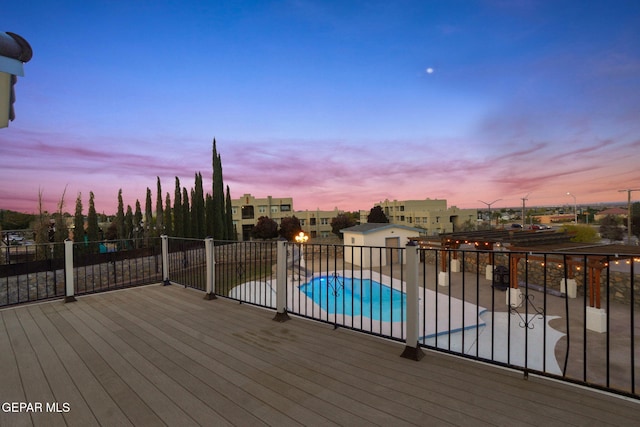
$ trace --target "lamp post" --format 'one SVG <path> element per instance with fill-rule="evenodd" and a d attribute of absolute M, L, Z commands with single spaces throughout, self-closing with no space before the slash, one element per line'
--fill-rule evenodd
<path fill-rule="evenodd" d="M 304 269 L 305 268 L 306 268 L 304 257 L 303 248 L 303 244 L 307 242 L 309 238 L 303 231 L 299 231 L 301 232 L 295 236 L 295 241 L 300 244 L 300 267 Z"/>
<path fill-rule="evenodd" d="M 574 221 L 576 225 L 578 224 L 577 217 L 577 205 L 576 196 L 573 194 L 569 192 L 566 193 L 566 194 L 573 197 L 574 201 Z"/>
<path fill-rule="evenodd" d="M 490 221 L 490 225 L 491 227 L 491 222 L 492 218 L 491 213 L 491 205 L 503 199 L 497 199 L 489 203 L 485 202 L 481 200 L 477 200 L 480 201 L 482 203 L 487 205 L 489 213 Z"/>

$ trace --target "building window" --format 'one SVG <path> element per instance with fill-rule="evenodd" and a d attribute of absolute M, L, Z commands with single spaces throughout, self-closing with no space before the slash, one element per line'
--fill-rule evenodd
<path fill-rule="evenodd" d="M 328 225 L 329 223 L 329 219 L 327 218 L 321 218 L 321 224 L 324 225 Z"/>
<path fill-rule="evenodd" d="M 259 213 L 267 213 L 268 210 L 266 205 L 260 205 L 258 209 Z"/>
<path fill-rule="evenodd" d="M 237 209 L 238 208 L 234 207 L 232 209 L 232 214 L 235 215 L 237 214 Z"/>
<path fill-rule="evenodd" d="M 400 211 L 402 211 L 403 212 L 405 207 L 404 206 L 400 206 Z"/>
<path fill-rule="evenodd" d="M 316 224 L 316 218 L 310 218 L 310 224 L 311 226 L 315 226 Z"/>
<path fill-rule="evenodd" d="M 316 238 L 317 236 L 316 234 L 318 233 L 315 231 L 311 231 L 310 233 L 310 237 L 312 238 Z"/>
<path fill-rule="evenodd" d="M 291 206 L 288 204 L 282 204 L 281 206 L 280 204 L 280 209 L 282 212 L 286 212 L 291 211 Z"/>
<path fill-rule="evenodd" d="M 300 224 L 303 228 L 305 225 L 305 221 L 307 220 L 303 219 L 300 219 Z"/>
<path fill-rule="evenodd" d="M 247 206 L 242 206 L 242 219 L 253 219 L 254 217 L 254 207 L 251 205 L 245 205 Z"/>
<path fill-rule="evenodd" d="M 271 208 L 271 212 L 273 213 L 277 213 L 278 211 L 278 206 L 272 206 Z"/>

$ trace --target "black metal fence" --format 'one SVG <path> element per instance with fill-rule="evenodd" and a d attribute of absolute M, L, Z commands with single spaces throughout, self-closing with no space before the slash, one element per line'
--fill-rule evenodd
<path fill-rule="evenodd" d="M 498 251 L 374 247 L 268 242 L 236 242 L 188 239 L 161 238 L 142 241 L 103 242 L 94 248 L 86 244 L 73 244 L 73 280 L 76 294 L 95 292 L 167 280 L 245 303 L 254 304 L 406 343 L 519 370 L 525 374 L 534 373 L 639 398 L 637 375 L 640 370 L 640 323 L 636 314 L 640 308 L 640 254 L 621 254 Z M 45 244 L 22 249 L 3 248 L 3 262 L 0 266 L 0 306 L 65 296 L 65 244 Z M 409 342 L 417 329 L 417 343 Z"/>
<path fill-rule="evenodd" d="M 0 269 L 0 307 L 64 296 L 64 243 L 58 243 L 44 244 L 6 245 L 0 248 L 1 252 Z"/>
<path fill-rule="evenodd" d="M 162 280 L 162 265 L 161 242 L 160 238 L 148 238 L 144 239 L 136 239 L 109 241 L 90 243 L 73 243 L 73 262 L 75 294 L 79 295 L 124 288 L 159 282 Z"/>
<path fill-rule="evenodd" d="M 73 273 L 76 295 L 84 294 L 158 282 L 162 280 L 161 238 L 73 243 Z M 66 270 L 68 266 L 65 261 L 65 243 L 48 243 L 44 244 L 14 245 L 2 247 L 3 261 L 0 265 L 0 307 L 55 298 L 65 297 Z"/>
<path fill-rule="evenodd" d="M 640 306 L 638 266 L 640 256 L 619 256 L 615 254 L 504 252 L 468 250 L 419 249 L 417 270 L 419 346 L 520 370 L 526 375 L 533 373 L 640 398 L 636 376 L 640 368 L 640 325 L 635 315 Z M 285 260 L 278 259 L 275 242 L 228 242 L 215 247 L 215 294 L 222 296 L 275 309 L 278 289 L 286 291 L 286 312 L 399 341 L 407 340 L 407 315 L 409 279 L 406 248 L 399 248 L 286 243 Z M 277 274 L 282 274 L 285 286 L 279 287 Z"/>

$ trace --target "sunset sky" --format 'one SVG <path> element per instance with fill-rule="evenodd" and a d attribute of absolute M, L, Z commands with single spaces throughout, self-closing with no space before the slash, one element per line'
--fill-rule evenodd
<path fill-rule="evenodd" d="M 370 209 L 376 201 L 437 198 L 462 208 L 487 207 L 482 203 L 500 199 L 492 208 L 518 206 L 526 195 L 528 206 L 562 204 L 573 205 L 572 192 L 578 204 L 627 200 L 621 189 L 640 189 L 640 2 L 636 0 L 512 0 L 322 1 L 308 0 L 258 1 L 93 1 L 26 1 L 3 5 L 0 31 L 16 32 L 30 42 L 34 53 L 16 87 L 16 120 L 0 132 L 0 208 L 37 212 L 39 191 L 47 209 L 54 210 L 66 187 L 65 210 L 72 212 L 79 192 L 86 210 L 90 190 L 94 192 L 98 212 L 115 213 L 119 188 L 126 204 L 144 203 L 147 186 L 151 188 L 155 207 L 156 177 L 161 179 L 163 193 L 173 194 L 176 175 L 187 189 L 194 185 L 194 174 L 201 171 L 210 192 L 213 137 L 222 157 L 224 180 L 234 199 L 248 192 L 257 197 L 293 197 L 295 209 Z"/>

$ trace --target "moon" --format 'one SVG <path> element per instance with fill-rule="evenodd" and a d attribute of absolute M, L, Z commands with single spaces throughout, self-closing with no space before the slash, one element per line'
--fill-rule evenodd
<path fill-rule="evenodd" d="M 432 74 L 434 71 L 434 69 L 430 67 L 427 67 L 429 68 L 425 68 L 427 69 L 425 70 L 427 74 Z"/>

